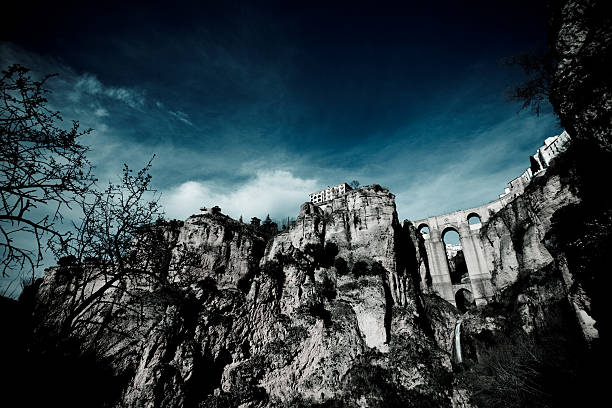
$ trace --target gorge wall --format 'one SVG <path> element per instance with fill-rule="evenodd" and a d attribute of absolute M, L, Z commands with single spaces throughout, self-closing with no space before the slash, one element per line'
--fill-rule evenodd
<path fill-rule="evenodd" d="M 132 279 L 105 294 L 93 308 L 75 318 L 78 323 L 70 336 L 87 348 L 95 349 L 109 364 L 114 377 L 123 378 L 115 404 L 123 406 L 295 406 L 301 404 L 341 404 L 345 406 L 392 406 L 414 401 L 433 406 L 451 406 L 461 393 L 454 381 L 450 340 L 457 311 L 443 308 L 431 319 L 426 309 L 434 304 L 421 294 L 417 264 L 425 259 L 421 240 L 411 224 L 401 225 L 397 217 L 393 193 L 375 184 L 353 191 L 335 199 L 324 209 L 305 202 L 295 223 L 266 242 L 256 229 L 221 214 L 198 214 L 185 221 L 159 224 L 166 258 L 165 285 Z M 41 335 L 62 326 L 79 292 L 91 293 L 103 283 L 98 279 L 91 280 L 85 288 L 74 285 L 80 272 L 74 265 L 49 269 L 38 291 L 36 313 Z"/>
<path fill-rule="evenodd" d="M 599 341 L 598 318 L 585 291 L 555 237 L 559 211 L 582 202 L 572 183 L 571 148 L 528 185 L 522 195 L 480 207 L 419 221 L 417 225 L 427 222 L 430 234 L 424 237 L 411 221 L 398 221 L 393 194 L 377 184 L 350 191 L 323 206 L 303 203 L 295 224 L 267 239 L 256 226 L 245 225 L 218 212 L 195 215 L 184 221 L 163 222 L 156 224 L 159 280 L 128 276 L 77 315 L 73 307 L 104 284 L 104 275 L 97 275 L 100 265 L 63 265 L 48 270 L 36 293 L 34 338 L 64 344 L 66 336 L 83 352 L 94 353 L 117 382 L 104 403 L 108 406 L 146 407 L 400 406 L 487 406 L 478 399 L 487 392 L 479 389 L 482 363 L 508 339 L 539 342 L 561 326 L 556 338 L 587 347 Z M 440 231 L 453 226 L 471 242 L 473 251 L 466 250 L 467 268 L 482 267 L 477 274 L 469 270 L 472 288 L 476 281 L 482 290 L 479 305 L 461 314 L 441 289 L 440 262 L 430 255 Z M 454 333 L 458 331 L 463 361 L 457 361 Z M 469 225 L 466 218 L 476 212 L 481 218 L 479 225 Z M 68 319 L 71 323 L 69 334 L 60 332 Z M 85 285 L 78 285 L 83 276 L 92 276 Z"/>

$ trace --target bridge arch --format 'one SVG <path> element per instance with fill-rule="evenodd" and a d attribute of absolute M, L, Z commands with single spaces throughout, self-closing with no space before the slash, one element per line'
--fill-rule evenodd
<path fill-rule="evenodd" d="M 441 234 L 444 239 L 444 237 L 445 235 L 450 232 L 454 232 L 458 234 L 460 240 L 461 235 L 459 232 L 460 228 L 457 227 L 457 226 L 450 224 L 446 224 L 448 225 L 443 226 L 442 232 Z"/>
<path fill-rule="evenodd" d="M 494 295 L 491 280 L 491 272 L 495 265 L 487 256 L 481 232 L 482 228 L 487 224 L 491 215 L 503 208 L 508 202 L 509 198 L 501 198 L 484 205 L 454 212 L 430 217 L 415 221 L 418 230 L 423 234 L 425 226 L 429 228 L 429 233 L 423 235 L 425 247 L 428 259 L 433 289 L 442 297 L 449 302 L 456 305 L 455 295 L 458 289 L 463 288 L 471 292 L 476 304 L 483 304 Z M 459 242 L 455 243 L 461 245 L 467 272 L 460 280 L 456 275 L 451 280 L 452 265 L 449 264 L 444 237 L 450 230 L 458 232 Z"/>
<path fill-rule="evenodd" d="M 482 222 L 480 215 L 474 212 L 472 212 L 468 214 L 466 219 L 468 223 L 470 226 L 473 225 L 481 224 Z"/>
<path fill-rule="evenodd" d="M 461 313 L 465 313 L 469 309 L 474 306 L 475 306 L 475 302 L 474 297 L 471 291 L 465 288 L 461 288 L 456 291 L 455 296 L 455 303 L 457 308 Z"/>
<path fill-rule="evenodd" d="M 470 281 L 468 269 L 465 259 L 463 247 L 462 243 L 463 239 L 462 235 L 459 230 L 453 226 L 446 226 L 442 232 L 442 240 L 444 244 L 445 253 L 451 285 L 469 284 Z"/>
<path fill-rule="evenodd" d="M 429 226 L 425 223 L 421 223 L 417 228 L 417 229 L 424 237 L 430 235 L 430 230 Z"/>

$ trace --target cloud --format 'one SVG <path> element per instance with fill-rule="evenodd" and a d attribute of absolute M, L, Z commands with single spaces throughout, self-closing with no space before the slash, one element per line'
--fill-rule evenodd
<path fill-rule="evenodd" d="M 520 175 L 529 165 L 529 155 L 533 154 L 546 138 L 561 133 L 552 114 L 537 116 L 515 115 L 503 121 L 481 129 L 475 133 L 469 141 L 459 139 L 440 146 L 425 155 L 423 162 L 430 164 L 413 173 L 410 181 L 399 186 L 396 200 L 399 217 L 415 220 L 481 205 L 496 199 L 511 179 Z"/>
<path fill-rule="evenodd" d="M 80 102 L 84 95 L 97 96 L 101 96 L 109 98 L 113 100 L 120 101 L 133 108 L 140 108 L 144 106 L 145 102 L 145 94 L 143 90 L 131 89 L 120 87 L 111 87 L 103 85 L 93 74 L 86 73 L 79 76 L 75 79 L 74 88 L 73 92 L 69 95 L 69 99 L 73 102 Z"/>
<path fill-rule="evenodd" d="M 181 111 L 174 111 L 168 110 L 168 113 L 173 116 L 180 121 L 190 126 L 194 126 L 192 122 L 190 120 L 189 115 Z"/>
<path fill-rule="evenodd" d="M 319 187 L 316 179 L 304 179 L 296 177 L 289 171 L 277 169 L 257 171 L 253 178 L 230 189 L 224 189 L 207 182 L 188 181 L 173 188 L 163 195 L 161 200 L 166 210 L 166 216 L 169 218 L 184 219 L 191 215 L 199 212 L 199 208 L 203 206 L 208 207 L 219 205 L 223 213 L 231 216 L 236 219 L 242 215 L 245 220 L 256 216 L 260 218 L 269 214 L 273 218 L 295 217 L 299 211 L 299 206 L 304 202 L 308 201 L 308 194 Z"/>
<path fill-rule="evenodd" d="M 106 109 L 102 108 L 98 108 L 94 111 L 94 115 L 98 117 L 104 117 L 109 115 L 108 111 Z"/>

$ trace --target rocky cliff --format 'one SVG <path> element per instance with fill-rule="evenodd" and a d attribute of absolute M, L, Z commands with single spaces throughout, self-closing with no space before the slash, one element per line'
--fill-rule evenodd
<path fill-rule="evenodd" d="M 161 270 L 154 281 L 130 276 L 96 300 L 95 305 L 77 316 L 72 311 L 82 298 L 104 286 L 103 265 L 61 265 L 48 271 L 35 296 L 34 331 L 44 344 L 35 346 L 47 354 L 49 341 L 56 342 L 62 355 L 92 356 L 94 365 L 78 369 L 95 371 L 110 388 L 102 396 L 89 384 L 83 388 L 95 397 L 96 405 L 136 407 L 411 406 L 486 406 L 504 403 L 519 406 L 530 399 L 543 406 L 570 398 L 560 385 L 590 379 L 580 361 L 592 362 L 599 335 L 598 316 L 590 289 L 564 230 L 567 210 L 584 202 L 574 178 L 575 165 L 571 149 L 531 183 L 525 192 L 492 216 L 480 230 L 497 294 L 488 305 L 462 313 L 432 292 L 424 240 L 410 222 L 398 223 L 393 194 L 377 185 L 356 189 L 321 206 L 304 203 L 295 223 L 267 240 L 255 226 L 245 225 L 219 213 L 193 216 L 183 222 L 164 222 L 156 225 L 155 268 Z M 60 330 L 69 316 L 73 324 L 69 333 Z M 77 283 L 89 275 L 86 286 Z"/>
<path fill-rule="evenodd" d="M 492 273 L 492 283 L 498 292 L 502 291 L 517 280 L 519 272 L 530 273 L 538 270 L 552 263 L 553 256 L 547 248 L 544 241 L 545 234 L 551 229 L 552 217 L 557 210 L 580 201 L 571 185 L 553 168 L 545 174 L 541 174 L 533 179 L 526 193 L 519 196 L 490 218 L 489 222 L 480 231 L 489 263 L 489 269 Z"/>
<path fill-rule="evenodd" d="M 608 69 L 612 64 L 612 22 L 609 2 L 602 0 L 564 0 L 551 3 L 551 18 L 549 34 L 549 48 L 555 63 L 551 74 L 552 78 L 549 95 L 550 101 L 559 117 L 562 126 L 576 139 L 596 146 L 611 153 L 612 145 L 610 138 L 612 107 L 612 85 Z"/>
<path fill-rule="evenodd" d="M 438 307 L 422 296 L 419 271 L 414 227 L 399 224 L 392 193 L 376 185 L 354 190 L 322 207 L 304 203 L 295 224 L 266 241 L 256 229 L 219 214 L 194 215 L 184 222 L 159 224 L 161 242 L 164 283 L 133 279 L 107 293 L 84 315 L 79 317 L 80 325 L 69 335 L 85 349 L 93 349 L 120 381 L 116 386 L 116 398 L 106 404 L 137 407 L 190 406 L 292 406 L 320 404 L 350 406 L 452 406 L 456 386 L 453 382 L 449 332 L 455 318 L 454 312 L 429 313 Z M 72 302 L 78 301 L 76 279 L 78 266 L 68 265 L 49 270 L 38 292 L 37 316 L 47 334 L 62 323 Z M 97 278 L 86 284 L 88 294 L 103 283 Z M 95 264 L 84 268 L 95 271 Z"/>
<path fill-rule="evenodd" d="M 566 153 L 559 156 L 544 173 L 533 179 L 522 195 L 516 198 L 489 219 L 480 231 L 489 263 L 496 295 L 488 305 L 461 316 L 461 335 L 464 360 L 459 378 L 468 382 L 476 397 L 474 401 L 479 407 L 502 403 L 512 406 L 564 406 L 581 401 L 595 401 L 599 390 L 594 373 L 600 365 L 596 360 L 602 355 L 601 330 L 606 324 L 606 318 L 596 309 L 600 294 L 591 286 L 603 253 L 603 246 L 609 245 L 609 237 L 586 230 L 601 230 L 601 225 L 588 221 L 595 213 L 579 214 L 585 207 L 584 185 L 577 180 L 576 173 L 583 159 L 573 145 Z M 579 396 L 573 392 L 576 384 L 591 389 L 591 394 Z"/>

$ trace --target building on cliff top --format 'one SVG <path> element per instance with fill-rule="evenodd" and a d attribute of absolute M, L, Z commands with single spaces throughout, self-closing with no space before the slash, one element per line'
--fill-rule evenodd
<path fill-rule="evenodd" d="M 337 197 L 341 196 L 345 194 L 352 189 L 347 183 L 343 183 L 335 186 L 329 186 L 325 189 L 320 191 L 309 194 L 310 202 L 318 205 L 325 202 L 329 201 Z"/>
<path fill-rule="evenodd" d="M 534 155 L 530 157 L 531 167 L 526 169 L 522 174 L 509 182 L 503 193 L 499 195 L 499 198 L 510 195 L 517 195 L 522 193 L 533 177 L 546 169 L 552 160 L 560 153 L 567 149 L 570 140 L 570 136 L 565 130 L 559 135 L 550 137 L 545 140 L 544 145 L 539 148 Z"/>

